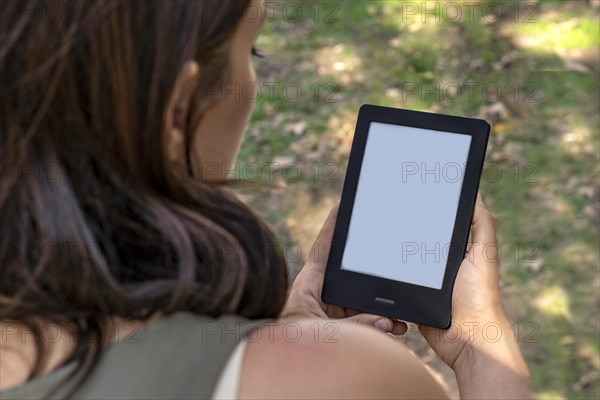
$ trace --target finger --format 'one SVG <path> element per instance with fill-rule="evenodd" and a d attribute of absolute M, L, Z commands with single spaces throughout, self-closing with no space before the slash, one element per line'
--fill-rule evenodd
<path fill-rule="evenodd" d="M 304 268 L 309 268 L 324 273 L 329 255 L 329 251 L 336 222 L 339 206 L 338 204 L 330 212 L 321 230 L 320 231 L 316 240 L 312 247 Z"/>
<path fill-rule="evenodd" d="M 325 311 L 328 317 L 331 318 L 339 319 L 346 318 L 353 315 L 348 315 L 344 307 L 341 307 L 336 305 L 326 304 L 325 307 Z"/>
<path fill-rule="evenodd" d="M 485 249 L 487 258 L 491 257 L 495 258 L 493 253 L 497 250 L 495 245 L 496 241 L 496 235 L 495 220 L 493 216 L 484 204 L 480 195 L 478 194 L 472 225 L 472 244 L 469 250 L 469 252 L 476 248 L 480 252 Z"/>
<path fill-rule="evenodd" d="M 408 330 L 408 326 L 405 322 L 401 321 L 393 320 L 393 327 L 390 333 L 394 335 L 404 335 Z"/>
<path fill-rule="evenodd" d="M 439 341 L 439 329 L 430 327 L 422 324 L 416 324 L 417 327 L 422 336 L 428 341 L 435 340 Z"/>
<path fill-rule="evenodd" d="M 391 333 L 394 329 L 394 321 L 389 318 L 376 315 L 362 313 L 345 319 L 345 320 L 358 323 L 364 325 L 371 326 L 383 332 L 387 333 Z"/>
<path fill-rule="evenodd" d="M 345 318 L 349 319 L 358 315 L 372 315 L 370 314 L 366 314 L 361 311 L 349 308 L 342 308 L 338 306 L 333 306 L 329 305 L 327 309 L 326 314 L 331 318 Z M 404 322 L 391 319 L 393 326 L 390 332 L 395 335 L 401 335 L 407 332 L 408 328 L 407 324 Z M 344 315 L 340 317 L 340 313 Z M 382 318 L 380 315 L 378 318 Z"/>
<path fill-rule="evenodd" d="M 472 225 L 473 233 L 474 237 L 484 240 L 495 240 L 495 220 L 493 216 L 484 203 L 482 198 L 480 194 L 478 194 L 477 199 Z"/>
<path fill-rule="evenodd" d="M 346 317 L 351 317 L 360 314 L 364 313 L 361 311 L 349 308 L 344 308 L 344 312 Z"/>

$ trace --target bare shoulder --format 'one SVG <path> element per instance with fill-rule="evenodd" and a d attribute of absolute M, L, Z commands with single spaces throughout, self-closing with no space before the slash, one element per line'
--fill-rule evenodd
<path fill-rule="evenodd" d="M 239 395 L 241 399 L 262 398 L 379 398 L 412 398 L 446 398 L 445 393 L 420 361 L 413 356 L 403 345 L 389 336 L 374 329 L 343 321 L 306 320 L 282 321 L 261 329 L 254 340 L 249 341 L 243 361 Z"/>

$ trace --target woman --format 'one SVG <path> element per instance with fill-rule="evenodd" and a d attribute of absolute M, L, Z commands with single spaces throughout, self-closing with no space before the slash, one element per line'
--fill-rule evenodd
<path fill-rule="evenodd" d="M 252 109 L 252 92 L 233 100 L 222 98 L 220 87 L 251 87 L 255 77 L 252 65 L 253 44 L 262 23 L 264 5 L 261 0 L 179 1 L 2 1 L 0 33 L 0 157 L 2 164 L 0 203 L 0 315 L 2 339 L 0 346 L 0 387 L 2 399 L 55 397 L 102 398 L 445 398 L 445 394 L 418 359 L 390 335 L 405 333 L 405 323 L 319 303 L 328 246 L 337 212 L 333 209 L 288 297 L 285 263 L 267 226 L 221 184 L 235 159 Z M 462 397 L 526 398 L 528 369 L 514 340 L 500 301 L 497 259 L 474 244 L 459 271 L 453 297 L 454 325 L 469 328 L 469 334 L 453 335 L 421 326 L 421 332 L 435 351 L 455 371 Z M 472 228 L 474 243 L 495 243 L 494 220 L 479 199 Z M 483 327 L 492 323 L 503 334 L 487 341 Z"/>

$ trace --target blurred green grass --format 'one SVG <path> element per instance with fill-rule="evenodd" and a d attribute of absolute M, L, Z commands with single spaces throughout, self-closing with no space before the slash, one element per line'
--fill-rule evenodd
<path fill-rule="evenodd" d="M 448 3 L 467 9 L 464 2 L 428 2 L 433 13 L 410 12 L 405 1 L 283 1 L 266 3 L 272 9 L 256 45 L 269 57 L 256 63 L 262 92 L 239 158 L 238 173 L 252 163 L 276 163 L 280 165 L 268 178 L 281 187 L 249 192 L 249 201 L 272 224 L 282 242 L 299 243 L 305 255 L 328 212 L 339 198 L 358 108 L 365 103 L 485 118 L 494 124 L 481 191 L 497 217 L 499 239 L 502 246 L 502 285 L 507 313 L 518 329 L 520 343 L 532 371 L 533 388 L 539 398 L 600 398 L 600 278 L 598 249 L 599 239 L 599 94 L 600 42 L 598 1 L 470 2 L 472 17 L 454 18 Z M 417 343 L 414 348 L 452 385 L 450 375 Z M 302 264 L 301 256 L 290 260 L 292 275 Z"/>

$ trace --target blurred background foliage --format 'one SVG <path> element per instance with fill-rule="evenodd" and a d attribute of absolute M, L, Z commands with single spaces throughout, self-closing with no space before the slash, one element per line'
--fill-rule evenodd
<path fill-rule="evenodd" d="M 584 0 L 492 1 L 266 1 L 268 16 L 256 45 L 267 57 L 256 62 L 259 91 L 254 114 L 236 167 L 237 177 L 272 182 L 274 186 L 241 193 L 274 228 L 289 260 L 291 276 L 297 273 L 328 213 L 339 199 L 359 106 L 366 103 L 484 118 L 494 124 L 480 191 L 498 219 L 504 304 L 531 369 L 533 390 L 540 399 L 600 398 L 600 319 L 599 222 L 600 214 L 599 161 L 599 132 L 600 2 Z M 452 374 L 413 330 L 403 340 L 429 364 L 454 397 L 458 396 Z M 398 170 L 384 171 L 393 178 Z"/>

